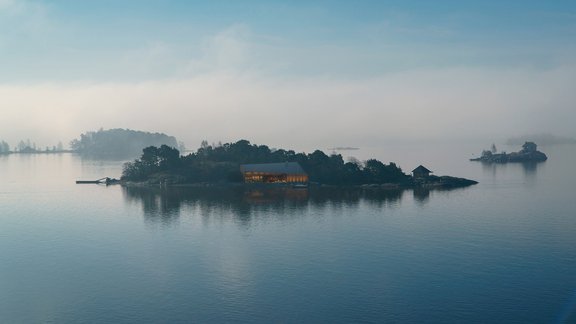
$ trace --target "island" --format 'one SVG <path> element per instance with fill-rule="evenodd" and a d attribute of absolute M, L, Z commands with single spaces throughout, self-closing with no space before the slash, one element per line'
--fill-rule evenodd
<path fill-rule="evenodd" d="M 537 150 L 537 145 L 533 142 L 525 142 L 522 146 L 521 150 L 517 152 L 508 153 L 504 152 L 500 153 L 496 153 L 495 145 L 492 146 L 492 150 L 484 150 L 479 158 L 473 158 L 469 161 L 478 161 L 486 163 L 497 163 L 520 162 L 542 162 L 547 160 L 547 155 Z"/>
<path fill-rule="evenodd" d="M 122 185 L 206 185 L 210 186 L 239 184 L 254 186 L 292 186 L 297 187 L 318 186 L 352 186 L 368 188 L 396 189 L 419 188 L 455 188 L 468 186 L 478 183 L 472 180 L 447 176 L 438 176 L 430 175 L 431 171 L 421 165 L 412 171 L 412 175 L 405 174 L 399 166 L 392 162 L 386 164 L 373 158 L 361 163 L 354 159 L 346 163 L 340 154 L 327 155 L 319 149 L 309 154 L 297 153 L 293 150 L 271 149 L 265 145 L 255 145 L 246 140 L 241 140 L 234 143 L 220 144 L 216 146 L 209 145 L 205 140 L 197 151 L 184 156 L 175 148 L 165 145 L 158 147 L 152 146 L 145 148 L 140 158 L 124 164 L 121 180 Z"/>
<path fill-rule="evenodd" d="M 90 131 L 80 135 L 80 139 L 75 139 L 70 142 L 70 146 L 73 151 L 87 157 L 104 158 L 115 158 L 119 159 L 128 158 L 134 158 L 140 155 L 143 149 L 150 146 L 157 146 L 166 145 L 174 147 L 178 145 L 176 138 L 162 133 L 153 133 L 128 129 L 100 129 L 97 131 Z"/>

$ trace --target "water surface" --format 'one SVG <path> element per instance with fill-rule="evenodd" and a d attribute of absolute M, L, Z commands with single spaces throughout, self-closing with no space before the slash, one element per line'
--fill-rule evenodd
<path fill-rule="evenodd" d="M 447 145 L 433 146 L 369 148 L 351 152 L 359 158 L 376 157 L 386 162 L 397 161 L 407 172 L 421 163 L 439 175 L 448 174 L 478 180 L 479 185 L 452 191 L 363 192 L 355 190 L 213 190 L 193 188 L 123 188 L 119 186 L 75 185 L 74 180 L 120 176 L 120 162 L 85 160 L 73 154 L 0 156 L 0 323 L 45 322 L 70 323 L 87 322 L 411 322 L 444 323 L 450 322 L 567 323 L 576 321 L 576 204 L 574 196 L 576 145 L 541 147 L 550 160 L 538 165 L 484 165 L 466 160 L 481 148 Z"/>

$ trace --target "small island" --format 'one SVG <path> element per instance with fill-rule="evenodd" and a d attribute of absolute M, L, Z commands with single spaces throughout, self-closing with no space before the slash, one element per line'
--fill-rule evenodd
<path fill-rule="evenodd" d="M 473 158 L 469 161 L 478 161 L 486 163 L 497 163 L 520 162 L 542 162 L 547 160 L 547 155 L 537 150 L 537 145 L 533 142 L 525 142 L 522 146 L 521 150 L 517 152 L 508 153 L 504 152 L 500 153 L 496 153 L 495 145 L 492 145 L 492 150 L 484 150 L 479 158 Z"/>
<path fill-rule="evenodd" d="M 80 139 L 75 139 L 70 142 L 70 146 L 72 151 L 86 157 L 103 158 L 134 158 L 138 156 L 145 147 L 167 145 L 173 147 L 179 146 L 175 137 L 167 135 L 163 133 L 155 133 L 126 129 L 115 128 L 117 129 L 101 129 L 97 131 L 90 131 L 80 135 Z"/>
<path fill-rule="evenodd" d="M 367 188 L 396 189 L 423 188 L 444 188 L 448 189 L 469 186 L 477 183 L 476 181 L 448 176 L 433 176 L 427 168 L 420 166 L 413 170 L 413 175 L 406 175 L 399 166 L 392 162 L 387 164 L 375 159 L 370 159 L 362 163 L 355 160 L 345 162 L 341 154 L 327 155 L 319 149 L 311 153 L 297 153 L 292 150 L 272 149 L 265 145 L 255 145 L 246 140 L 241 140 L 235 143 L 229 143 L 213 146 L 204 141 L 197 151 L 184 156 L 175 148 L 164 145 L 157 147 L 152 146 L 144 149 L 141 157 L 124 165 L 121 183 L 125 185 L 226 185 L 238 184 L 250 185 L 306 187 L 310 185 L 333 186 L 351 186 Z"/>

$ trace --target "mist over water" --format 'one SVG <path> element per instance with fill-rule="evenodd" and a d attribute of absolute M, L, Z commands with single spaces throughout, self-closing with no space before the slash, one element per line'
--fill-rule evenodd
<path fill-rule="evenodd" d="M 53 145 L 61 141 L 65 144 L 85 132 L 98 129 L 125 128 L 165 133 L 174 136 L 191 148 L 196 149 L 204 139 L 210 143 L 229 142 L 245 139 L 255 143 L 298 150 L 340 146 L 377 146 L 383 143 L 462 141 L 485 140 L 501 142 L 510 137 L 534 133 L 550 133 L 576 138 L 571 122 L 576 117 L 572 106 L 576 99 L 570 87 L 574 82 L 574 66 L 562 66 L 551 70 L 463 69 L 459 68 L 393 73 L 365 79 L 310 77 L 281 78 L 247 73 L 204 75 L 174 80 L 144 81 L 133 83 L 64 83 L 33 85 L 0 85 L 3 117 L 0 121 L 1 137 L 13 146 L 21 139 L 30 139 L 41 147 Z"/>

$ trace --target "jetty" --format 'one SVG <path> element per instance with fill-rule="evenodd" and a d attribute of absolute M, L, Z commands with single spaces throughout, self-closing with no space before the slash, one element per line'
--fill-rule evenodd
<path fill-rule="evenodd" d="M 94 180 L 78 180 L 77 179 L 76 184 L 104 184 L 106 185 L 117 184 L 121 181 L 120 180 L 113 178 L 105 177 L 100 179 Z"/>

